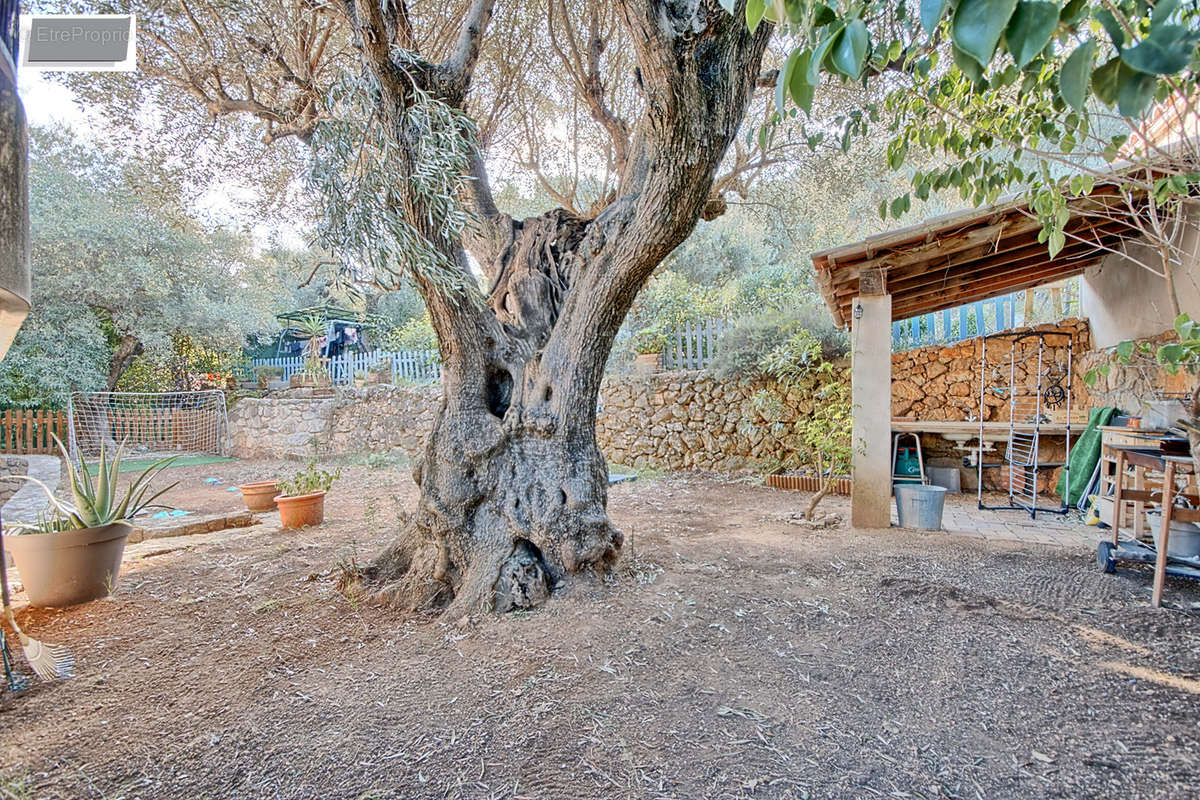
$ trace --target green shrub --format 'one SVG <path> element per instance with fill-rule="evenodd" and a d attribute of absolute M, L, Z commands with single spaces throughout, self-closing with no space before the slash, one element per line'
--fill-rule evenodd
<path fill-rule="evenodd" d="M 762 355 L 756 365 L 756 374 L 771 381 L 750 398 L 750 409 L 764 421 L 777 453 L 780 468 L 808 467 L 818 479 L 820 488 L 812 497 L 804 513 L 805 518 L 811 520 L 819 503 L 832 489 L 837 479 L 850 469 L 852 458 L 852 407 L 849 387 L 842 372 L 822 355 L 822 343 L 812 331 L 800 329 Z M 810 393 L 814 401 L 811 413 L 792 417 L 785 404 L 787 396 L 794 388 Z M 743 421 L 742 432 L 749 435 L 761 423 L 748 415 Z"/>
<path fill-rule="evenodd" d="M 437 350 L 437 337 L 427 313 L 418 317 L 413 317 L 400 326 L 392 329 L 386 333 L 382 342 L 384 349 L 392 351 L 423 350 Z"/>
<path fill-rule="evenodd" d="M 341 468 L 331 472 L 316 469 L 315 461 L 309 461 L 305 470 L 297 473 L 289 480 L 281 481 L 280 486 L 280 492 L 283 496 L 292 497 L 300 496 L 320 491 L 329 491 L 333 483 L 341 477 Z"/>
<path fill-rule="evenodd" d="M 849 339 L 845 333 L 837 328 L 826 310 L 812 303 L 768 310 L 739 319 L 723 336 L 710 370 L 723 378 L 766 376 L 809 365 L 821 360 L 834 361 L 845 356 L 849 350 Z"/>

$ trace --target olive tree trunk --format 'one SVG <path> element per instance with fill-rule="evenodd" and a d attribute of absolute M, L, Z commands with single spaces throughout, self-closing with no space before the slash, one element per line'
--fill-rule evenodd
<path fill-rule="evenodd" d="M 623 538 L 607 517 L 607 466 L 594 438 L 598 389 L 612 342 L 636 294 L 660 262 L 692 231 L 709 197 L 715 172 L 745 115 L 769 32 L 765 25 L 752 35 L 739 17 L 726 14 L 715 1 L 624 0 L 622 10 L 636 47 L 646 110 L 638 125 L 615 199 L 594 217 L 582 218 L 561 209 L 520 221 L 496 211 L 480 159 L 476 159 L 471 201 L 480 223 L 466 243 L 491 283 L 485 302 L 448 294 L 418 280 L 438 336 L 443 363 L 444 402 L 414 474 L 420 489 L 419 506 L 397 540 L 364 571 L 380 599 L 405 608 L 450 608 L 452 614 L 534 607 L 576 573 L 601 573 L 617 560 Z M 467 271 L 462 251 L 450 255 Z"/>

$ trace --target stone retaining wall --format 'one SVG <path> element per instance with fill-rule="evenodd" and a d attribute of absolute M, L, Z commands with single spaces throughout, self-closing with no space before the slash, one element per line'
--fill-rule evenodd
<path fill-rule="evenodd" d="M 240 458 L 291 459 L 303 460 L 316 457 L 335 457 L 367 452 L 390 452 L 398 447 L 411 457 L 419 451 L 431 426 L 441 399 L 441 386 L 421 387 L 379 385 L 361 388 L 343 387 L 333 390 L 296 389 L 270 394 L 261 398 L 242 398 L 233 405 L 229 413 L 233 455 Z"/>
<path fill-rule="evenodd" d="M 791 424 L 813 412 L 815 380 L 787 389 L 765 381 L 722 381 L 703 371 L 661 373 L 646 377 L 606 377 L 600 389 L 601 410 L 597 420 L 597 441 L 610 462 L 635 468 L 742 470 L 776 464 L 789 452 L 779 439 Z M 776 404 L 773 413 L 765 416 L 753 399 L 762 391 Z"/>
<path fill-rule="evenodd" d="M 979 411 L 979 374 L 982 346 L 978 338 L 947 346 L 930 346 L 892 354 L 892 417 L 908 417 L 924 421 L 977 420 Z M 1057 324 L 1033 326 L 1030 330 L 1071 334 L 1073 343 L 1073 407 L 1085 410 L 1091 402 L 1088 388 L 1083 380 L 1082 360 L 1091 347 L 1090 329 L 1086 320 L 1070 319 Z M 997 395 L 985 399 L 987 421 L 1006 421 L 1008 417 L 1007 400 Z M 1004 340 L 991 340 L 988 344 L 989 363 L 999 363 L 1006 353 Z M 1065 335 L 1059 347 L 1048 346 L 1045 355 L 1047 361 L 1066 363 Z M 1017 368 L 1017 384 L 1023 384 L 1029 379 L 1025 369 Z M 1009 376 L 1001 376 L 1005 383 Z"/>
<path fill-rule="evenodd" d="M 738 470 L 769 464 L 780 457 L 781 446 L 773 431 L 812 411 L 814 386 L 801 386 L 778 394 L 778 411 L 770 421 L 755 409 L 754 394 L 773 387 L 765 382 L 723 382 L 706 373 L 695 371 L 606 378 L 601 387 L 597 431 L 598 442 L 612 463 L 641 468 Z M 400 450 L 411 458 L 419 453 L 440 405 L 440 387 L 375 386 L 359 389 L 342 387 L 332 392 L 307 389 L 290 390 L 258 398 L 242 398 L 229 411 L 234 455 L 240 458 L 303 459 Z"/>
<path fill-rule="evenodd" d="M 774 466 L 789 452 L 780 440 L 791 423 L 813 411 L 815 385 L 806 385 L 783 391 L 763 381 L 722 381 L 703 371 L 661 373 L 650 376 L 610 376 L 602 382 L 596 439 L 611 463 L 638 468 L 741 470 Z M 252 458 L 303 458 L 401 450 L 412 458 L 420 451 L 440 405 L 440 386 L 377 386 L 328 390 L 301 389 L 237 401 L 230 413 L 235 456 Z M 978 415 L 979 342 L 970 341 L 947 347 L 929 347 L 893 354 L 893 414 L 928 420 L 967 420 Z M 1061 330 L 1074 336 L 1077 357 L 1091 346 L 1087 322 L 1070 319 L 1059 326 L 1042 326 L 1046 330 Z M 923 437 L 932 455 L 962 458 L 940 437 Z M 1075 377 L 1076 408 L 1082 412 L 1090 401 L 1080 365 Z M 1008 408 L 1001 399 L 988 404 L 988 419 L 1004 419 Z M 769 420 L 754 398 L 764 392 L 775 400 Z"/>

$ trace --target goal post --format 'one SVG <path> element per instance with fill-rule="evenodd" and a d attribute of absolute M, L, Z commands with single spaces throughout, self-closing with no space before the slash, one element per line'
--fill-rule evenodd
<path fill-rule="evenodd" d="M 75 392 L 68 399 L 68 448 L 73 459 L 99 457 L 101 444 L 110 455 L 124 441 L 126 457 L 164 456 L 188 453 L 226 456 L 230 454 L 229 427 L 224 391 L 219 390 L 152 393 L 116 392 Z"/>

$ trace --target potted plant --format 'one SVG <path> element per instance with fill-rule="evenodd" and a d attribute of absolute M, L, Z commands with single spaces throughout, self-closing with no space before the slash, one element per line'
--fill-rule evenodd
<path fill-rule="evenodd" d="M 356 387 L 361 388 L 367 384 L 368 374 L 366 370 L 359 369 L 355 371 L 353 378 L 354 384 Z"/>
<path fill-rule="evenodd" d="M 309 387 L 316 388 L 329 386 L 331 382 L 327 366 L 324 359 L 315 354 L 311 354 L 304 359 L 302 371 L 293 373 L 289 378 L 289 388 L 300 388 Z"/>
<path fill-rule="evenodd" d="M 327 332 L 327 323 L 320 315 L 312 314 L 297 323 L 296 327 L 302 336 L 306 337 L 305 354 L 302 371 L 292 374 L 289 379 L 289 388 L 328 386 L 331 382 L 325 362 L 321 355 L 322 341 Z"/>
<path fill-rule="evenodd" d="M 657 324 L 638 331 L 634 334 L 633 341 L 634 348 L 637 353 L 635 360 L 634 369 L 637 374 L 646 375 L 652 374 L 658 371 L 661 359 L 661 355 L 665 347 L 667 338 L 665 333 Z"/>
<path fill-rule="evenodd" d="M 110 463 L 102 446 L 94 482 L 81 455 L 77 465 L 73 464 L 61 442 L 55 436 L 55 442 L 67 466 L 72 501 L 57 498 L 46 485 L 31 477 L 24 478 L 42 487 L 53 509 L 35 525 L 20 529 L 7 543 L 32 605 L 39 607 L 60 607 L 74 605 L 109 595 L 117 584 L 121 561 L 132 518 L 147 508 L 159 507 L 153 501 L 175 486 L 177 482 L 148 496 L 151 481 L 176 455 L 157 461 L 131 481 L 122 494 L 118 488 L 123 443 Z"/>
<path fill-rule="evenodd" d="M 239 486 L 244 502 L 248 510 L 252 512 L 266 512 L 274 510 L 276 506 L 275 498 L 280 493 L 280 483 L 276 480 L 267 480 L 254 482 Z"/>
<path fill-rule="evenodd" d="M 310 461 L 304 471 L 296 473 L 292 478 L 280 484 L 280 493 L 275 499 L 279 512 L 283 529 L 295 529 L 323 524 L 324 518 L 324 501 L 325 495 L 336 480 L 340 478 L 340 468 L 333 473 L 315 468 L 315 461 Z"/>

